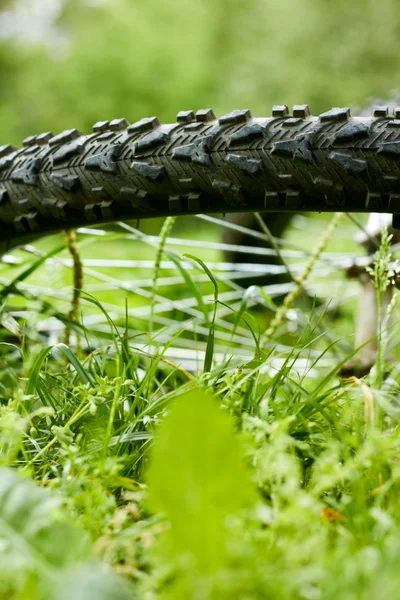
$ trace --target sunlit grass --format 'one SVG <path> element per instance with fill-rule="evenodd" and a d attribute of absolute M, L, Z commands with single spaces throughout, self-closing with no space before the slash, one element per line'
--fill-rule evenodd
<path fill-rule="evenodd" d="M 398 537 L 399 373 L 395 362 L 384 362 L 386 340 L 382 339 L 378 369 L 365 379 L 343 377 L 340 370 L 357 352 L 353 342 L 354 322 L 349 307 L 354 305 L 358 285 L 344 279 L 342 267 L 361 253 L 351 240 L 354 230 L 345 219 L 333 236 L 333 242 L 320 257 L 305 285 L 309 293 L 318 289 L 318 303 L 306 299 L 294 307 L 268 341 L 262 336 L 292 283 L 242 291 L 239 274 L 248 276 L 247 266 L 225 264 L 216 232 L 223 226 L 210 220 L 209 232 L 198 247 L 193 231 L 172 230 L 162 244 L 154 232 L 144 233 L 124 224 L 111 231 L 78 231 L 78 247 L 85 271 L 78 321 L 70 321 L 72 266 L 61 236 L 15 252 L 0 268 L 3 299 L 0 351 L 0 562 L 8 567 L 0 576 L 2 598 L 59 598 L 57 580 L 72 596 L 94 586 L 90 568 L 96 575 L 96 600 L 135 597 L 145 600 L 156 598 L 235 598 L 374 598 L 379 585 L 388 598 L 396 598 Z M 304 269 L 313 249 L 291 234 L 280 250 L 296 276 Z M 66 324 L 71 332 L 68 344 L 62 344 Z M 128 587 L 115 594 L 119 582 L 125 581 Z M 337 289 L 344 290 L 334 311 Z M 154 442 L 153 466 L 147 470 Z M 119 578 L 104 571 L 107 564 Z M 21 561 L 21 539 L 26 547 Z"/>

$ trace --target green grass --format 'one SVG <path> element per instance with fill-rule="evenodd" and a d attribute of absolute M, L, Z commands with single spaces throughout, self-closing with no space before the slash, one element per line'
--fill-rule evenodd
<path fill-rule="evenodd" d="M 315 303 L 294 304 L 269 340 L 263 335 L 283 297 L 238 290 L 231 273 L 221 271 L 221 251 L 206 244 L 218 241 L 218 229 L 207 228 L 202 248 L 174 244 L 141 235 L 141 242 L 131 242 L 134 232 L 116 228 L 105 236 L 78 235 L 81 259 L 101 261 L 85 267 L 80 322 L 69 322 L 72 275 L 62 237 L 45 240 L 30 251 L 20 249 L 12 255 L 22 263 L 0 265 L 2 304 L 0 346 L 0 598 L 29 600 L 64 599 L 218 599 L 398 599 L 400 538 L 400 463 L 399 404 L 400 380 L 394 347 L 396 310 L 388 324 L 382 316 L 381 333 L 389 327 L 389 337 L 381 337 L 376 366 L 368 377 L 344 379 L 339 370 L 356 352 L 352 335 L 356 283 L 345 280 L 340 267 L 329 266 L 338 254 L 360 252 L 350 239 L 354 232 L 344 220 L 332 239 L 328 255 L 319 259 L 306 283 L 307 290 L 327 290 Z M 305 252 L 287 260 L 301 270 L 324 232 L 326 220 L 313 222 L 312 247 L 299 232 L 290 232 L 290 242 L 303 245 Z M 390 249 L 385 239 L 373 273 L 379 304 L 392 275 L 381 268 L 390 260 Z M 148 261 L 120 269 L 107 260 Z M 182 232 L 175 227 L 169 235 L 195 239 L 194 228 Z M 63 344 L 65 324 L 73 334 Z"/>

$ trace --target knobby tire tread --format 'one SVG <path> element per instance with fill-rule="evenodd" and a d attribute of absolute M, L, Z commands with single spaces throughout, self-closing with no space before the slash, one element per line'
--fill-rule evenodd
<path fill-rule="evenodd" d="M 297 105 L 290 114 L 287 106 L 275 106 L 271 118 L 253 118 L 249 110 L 238 110 L 217 119 L 211 109 L 179 112 L 176 124 L 164 125 L 155 116 L 130 124 L 124 119 L 96 123 L 90 136 L 73 129 L 55 136 L 50 132 L 26 138 L 22 150 L 9 145 L 0 147 L 0 237 L 3 249 L 37 236 L 61 230 L 121 220 L 204 213 L 331 211 L 400 213 L 400 108 L 391 113 L 387 107 L 375 107 L 371 117 L 352 117 L 348 108 L 335 108 L 317 117 L 311 116 L 307 105 Z"/>

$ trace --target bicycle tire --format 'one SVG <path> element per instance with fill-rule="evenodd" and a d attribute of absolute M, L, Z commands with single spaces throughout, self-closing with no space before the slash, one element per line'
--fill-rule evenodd
<path fill-rule="evenodd" d="M 22 150 L 9 145 L 0 147 L 0 237 L 2 250 L 36 237 L 61 230 L 121 220 L 204 213 L 337 211 L 400 213 L 400 107 L 392 112 L 386 107 L 375 107 L 371 117 L 352 117 L 348 108 L 335 108 L 316 117 L 311 115 L 307 105 L 296 105 L 290 114 L 287 106 L 274 106 L 270 118 L 253 118 L 249 110 L 236 110 L 217 119 L 211 109 L 179 112 L 175 124 L 164 125 L 157 117 L 145 118 L 130 125 L 126 119 L 99 122 L 94 125 L 92 134 L 86 136 L 75 128 L 54 136 L 50 131 L 24 139 Z"/>

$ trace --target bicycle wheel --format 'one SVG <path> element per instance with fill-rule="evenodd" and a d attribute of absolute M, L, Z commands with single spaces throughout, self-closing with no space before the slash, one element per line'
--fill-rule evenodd
<path fill-rule="evenodd" d="M 307 105 L 294 107 L 290 115 L 287 106 L 274 106 L 271 118 L 254 119 L 249 110 L 237 110 L 217 120 L 211 110 L 179 112 L 176 124 L 164 125 L 154 116 L 130 125 L 124 118 L 96 123 L 90 136 L 73 129 L 55 136 L 45 133 L 27 138 L 19 151 L 9 145 L 0 147 L 0 234 L 4 249 L 37 235 L 64 229 L 125 219 L 141 219 L 159 216 L 263 211 L 296 213 L 303 211 L 398 212 L 400 208 L 398 161 L 400 153 L 400 108 L 392 112 L 386 107 L 375 107 L 372 118 L 351 117 L 349 108 L 337 108 L 312 118 Z"/>

